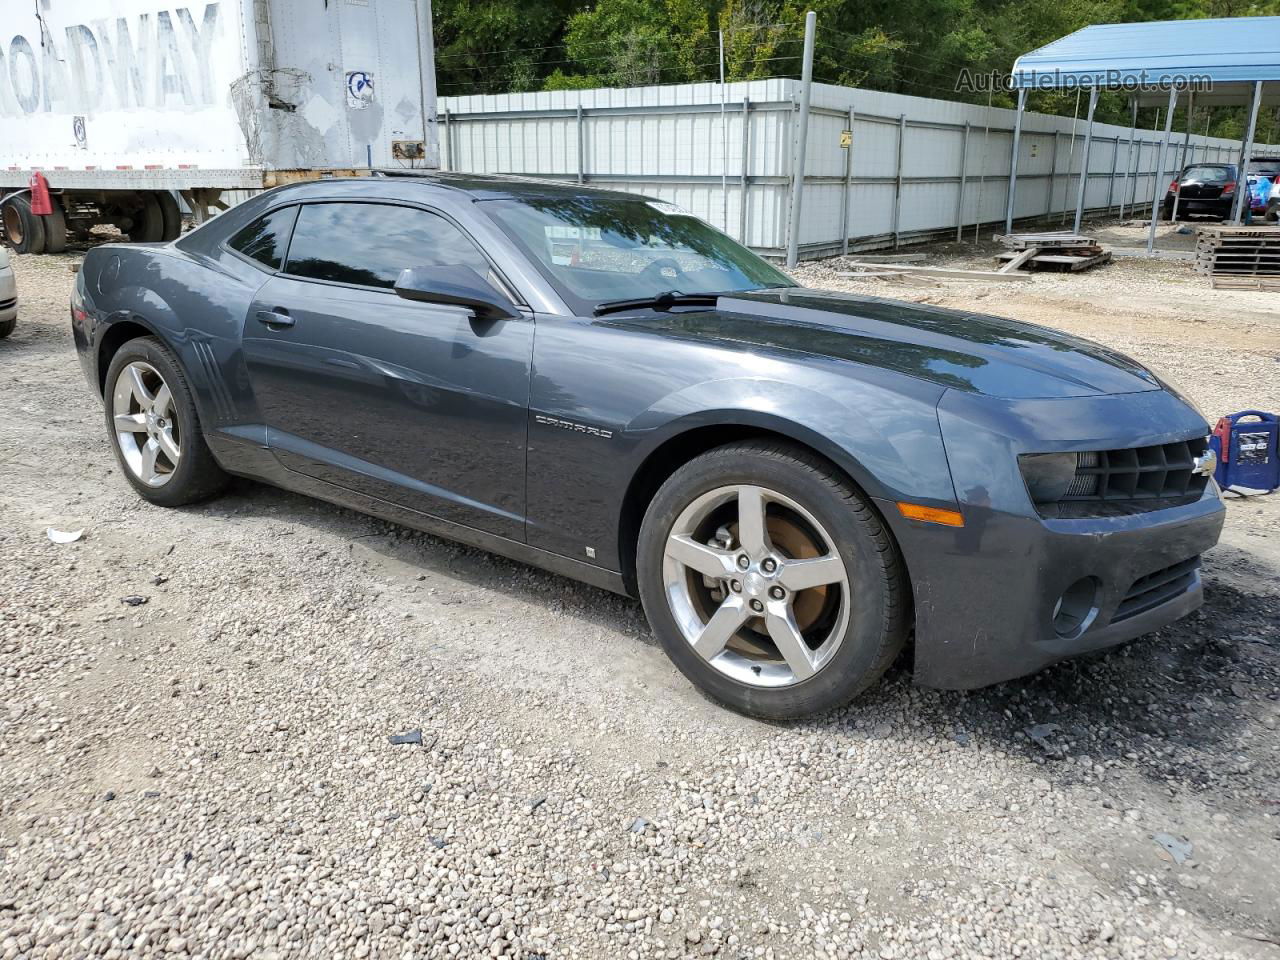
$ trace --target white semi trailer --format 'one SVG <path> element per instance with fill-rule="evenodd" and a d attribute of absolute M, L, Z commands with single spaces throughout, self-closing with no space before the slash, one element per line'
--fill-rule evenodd
<path fill-rule="evenodd" d="M 365 173 L 378 168 L 433 168 L 438 166 L 431 0 L 0 0 L 0 217 L 8 243 L 20 252 L 57 252 L 98 224 L 113 224 L 137 242 L 173 239 L 182 228 L 177 192 L 199 218 L 224 205 L 222 191 L 265 188 L 294 179 Z"/>

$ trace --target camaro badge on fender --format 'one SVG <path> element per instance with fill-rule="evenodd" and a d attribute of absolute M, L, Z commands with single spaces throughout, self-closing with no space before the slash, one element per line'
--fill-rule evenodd
<path fill-rule="evenodd" d="M 613 434 L 611 430 L 591 426 L 544 415 L 535 415 L 535 422 L 606 439 L 612 438 Z"/>

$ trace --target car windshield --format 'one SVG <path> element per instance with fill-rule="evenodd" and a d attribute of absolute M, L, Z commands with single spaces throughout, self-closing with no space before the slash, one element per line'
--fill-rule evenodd
<path fill-rule="evenodd" d="M 785 274 L 727 236 L 675 205 L 641 198 L 557 195 L 485 200 L 481 205 L 510 237 L 520 245 L 575 312 L 586 315 L 601 304 L 621 300 L 640 300 L 668 293 L 705 294 L 796 285 Z"/>
<path fill-rule="evenodd" d="M 1207 183 L 1225 183 L 1234 178 L 1234 167 L 1223 165 L 1199 165 L 1188 167 L 1183 176 L 1183 180 Z"/>

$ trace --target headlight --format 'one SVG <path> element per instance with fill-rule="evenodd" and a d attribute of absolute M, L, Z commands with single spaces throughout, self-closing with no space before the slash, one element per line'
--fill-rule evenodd
<path fill-rule="evenodd" d="M 1024 454 L 1019 456 L 1019 466 L 1032 501 L 1036 503 L 1053 503 L 1062 499 L 1069 492 L 1076 475 L 1077 453 Z"/>

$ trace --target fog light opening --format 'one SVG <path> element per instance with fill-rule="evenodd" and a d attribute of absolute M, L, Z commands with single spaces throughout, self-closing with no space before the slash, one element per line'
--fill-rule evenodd
<path fill-rule="evenodd" d="M 1060 637 L 1069 638 L 1080 635 L 1090 626 L 1098 611 L 1096 602 L 1099 584 L 1095 577 L 1084 577 L 1071 584 L 1058 599 L 1055 604 L 1051 619 L 1054 630 Z"/>

